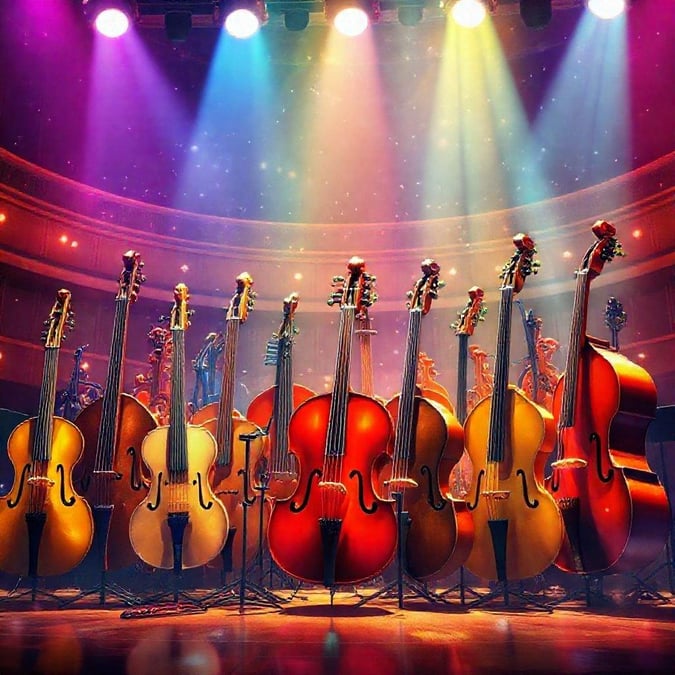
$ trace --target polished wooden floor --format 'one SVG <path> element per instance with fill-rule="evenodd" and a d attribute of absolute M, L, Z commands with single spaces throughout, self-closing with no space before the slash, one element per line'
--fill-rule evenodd
<path fill-rule="evenodd" d="M 301 586 L 293 595 L 288 589 L 262 599 L 257 587 L 235 587 L 215 598 L 220 602 L 204 611 L 181 596 L 177 604 L 163 599 L 145 605 L 128 607 L 112 598 L 101 608 L 95 595 L 63 607 L 64 601 L 75 597 L 74 590 L 58 589 L 57 598 L 21 596 L 22 589 L 0 591 L 0 674 L 19 673 L 161 675 L 165 673 L 223 674 L 266 673 L 296 675 L 353 673 L 359 675 L 437 673 L 467 674 L 530 673 L 674 673 L 675 669 L 675 599 L 665 590 L 659 599 L 650 593 L 619 593 L 607 588 L 589 594 L 581 587 L 579 598 L 554 605 L 548 611 L 514 596 L 505 604 L 503 594 L 474 608 L 468 603 L 476 597 L 469 593 L 463 606 L 455 590 L 440 601 L 406 595 L 401 609 L 396 593 L 370 598 L 379 589 L 375 586 L 340 590 L 332 599 L 325 589 Z M 535 593 L 537 604 L 566 599 L 561 588 L 549 585 Z M 278 597 L 278 607 L 267 602 Z"/>

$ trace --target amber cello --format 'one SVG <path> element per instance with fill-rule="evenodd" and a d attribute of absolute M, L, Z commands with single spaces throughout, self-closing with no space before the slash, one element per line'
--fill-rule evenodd
<path fill-rule="evenodd" d="M 144 278 L 142 270 L 143 266 L 138 251 L 128 251 L 123 256 L 123 265 L 116 296 L 109 364 L 103 397 L 85 408 L 76 418 L 75 423 L 82 433 L 85 447 L 82 459 L 74 470 L 75 483 L 92 508 L 94 519 L 94 540 L 90 557 L 94 556 L 97 567 L 102 573 L 132 565 L 137 559 L 129 539 L 129 522 L 132 512 L 147 493 L 147 477 L 144 473 L 140 452 L 141 443 L 145 437 L 157 424 L 151 412 L 135 398 L 122 392 L 123 366 L 127 335 L 127 323 L 131 305 L 136 301 Z"/>
<path fill-rule="evenodd" d="M 527 235 L 519 234 L 514 237 L 515 253 L 503 269 L 500 296 L 494 387 L 491 397 L 481 400 L 468 416 L 465 425 L 465 445 L 472 461 L 474 473 L 467 499 L 475 523 L 475 542 L 466 564 L 467 569 L 480 577 L 504 583 L 505 602 L 509 602 L 506 582 L 534 576 L 550 565 L 560 549 L 562 538 L 562 521 L 555 502 L 543 487 L 543 474 L 546 455 L 552 451 L 555 435 L 552 415 L 525 397 L 524 393 L 509 383 L 509 363 L 511 318 L 514 295 L 521 290 L 528 275 L 537 271 L 534 241 Z"/>
<path fill-rule="evenodd" d="M 654 560 L 665 546 L 670 526 L 670 516 L 667 496 L 655 473 L 651 471 L 645 456 L 646 429 L 656 413 L 657 394 L 653 380 L 645 370 L 609 347 L 607 343 L 586 335 L 587 312 L 591 281 L 600 274 L 605 263 L 622 253 L 614 226 L 606 221 L 596 221 L 591 228 L 597 241 L 588 249 L 576 274 L 577 278 L 566 368 L 555 390 L 553 408 L 557 424 L 557 452 L 547 487 L 558 503 L 562 512 L 566 536 L 555 564 L 563 570 L 576 573 L 611 573 L 634 571 Z"/>
<path fill-rule="evenodd" d="M 217 556 L 224 544 L 228 530 L 228 516 L 224 506 L 211 489 L 208 478 L 216 456 L 216 445 L 213 436 L 204 428 L 187 424 L 185 394 L 185 332 L 189 324 L 188 289 L 182 282 L 174 289 L 174 305 L 171 312 L 170 328 L 173 340 L 173 354 L 171 380 L 170 423 L 150 431 L 143 441 L 141 451 L 152 476 L 148 495 L 135 509 L 130 520 L 129 533 L 132 546 L 139 557 L 148 564 L 158 568 L 173 569 L 176 576 L 184 569 L 204 565 Z"/>
<path fill-rule="evenodd" d="M 461 425 L 449 410 L 436 401 L 416 394 L 416 378 L 422 317 L 428 314 L 439 289 L 439 264 L 427 258 L 421 265 L 423 275 L 408 294 L 409 321 L 401 392 L 385 405 L 396 425 L 389 479 L 384 481 L 387 496 L 393 500 L 399 494 L 405 519 L 405 555 L 406 571 L 415 578 L 422 580 L 451 573 L 462 565 L 471 548 L 473 530 L 470 518 L 458 519 L 453 500 L 448 499 L 450 472 L 463 453 L 463 433 Z"/>
<path fill-rule="evenodd" d="M 289 429 L 290 448 L 299 459 L 300 471 L 297 490 L 290 499 L 277 502 L 270 518 L 268 540 L 271 554 L 276 563 L 291 576 L 313 583 L 322 583 L 331 589 L 338 584 L 349 584 L 373 577 L 382 571 L 393 558 L 397 540 L 397 523 L 392 504 L 384 501 L 375 493 L 372 483 L 373 464 L 385 455 L 392 431 L 391 419 L 384 406 L 374 399 L 349 390 L 352 339 L 356 314 L 362 306 L 368 306 L 372 298 L 371 282 L 362 259 L 354 257 L 348 262 L 348 276 L 333 278 L 334 291 L 328 304 L 339 303 L 341 309 L 333 392 L 312 397 L 299 406 L 291 417 Z"/>
<path fill-rule="evenodd" d="M 8 454 L 14 469 L 14 481 L 10 492 L 0 500 L 0 571 L 32 578 L 34 594 L 36 577 L 64 574 L 80 563 L 88 551 L 93 538 L 93 521 L 90 508 L 83 498 L 73 490 L 72 471 L 83 450 L 83 436 L 73 423 L 63 418 L 53 416 L 56 388 L 59 349 L 66 330 L 74 325 L 70 290 L 60 289 L 42 335 L 45 348 L 42 382 L 37 416 L 21 422 L 12 432 L 8 440 Z"/>
<path fill-rule="evenodd" d="M 258 425 L 246 419 L 234 407 L 236 368 L 236 359 L 240 325 L 245 322 L 254 305 L 255 293 L 252 288 L 253 278 L 245 271 L 236 278 L 236 287 L 226 312 L 226 324 L 224 333 L 223 362 L 220 399 L 196 411 L 192 418 L 192 424 L 200 424 L 215 436 L 218 450 L 210 481 L 216 494 L 224 503 L 230 519 L 230 531 L 227 551 L 222 552 L 229 557 L 231 552 L 234 568 L 240 568 L 243 561 L 241 539 L 243 530 L 244 500 L 250 504 L 249 515 L 253 522 L 262 522 L 263 528 L 267 528 L 270 506 L 268 500 L 254 499 L 256 486 L 267 477 L 262 475 L 269 463 L 267 439 Z M 248 560 L 252 560 L 258 550 L 260 542 L 257 528 L 247 527 L 245 546 Z M 250 466 L 246 466 L 247 442 Z M 249 437 L 248 441 L 242 440 L 241 436 Z"/>
<path fill-rule="evenodd" d="M 283 315 L 282 322 L 278 330 L 268 342 L 265 363 L 276 367 L 275 384 L 255 397 L 250 403 L 246 413 L 246 418 L 266 431 L 270 440 L 269 451 L 269 464 L 257 467 L 256 472 L 267 485 L 267 496 L 273 500 L 290 498 L 297 486 L 298 469 L 295 456 L 290 452 L 288 440 L 288 431 L 290 419 L 293 412 L 300 404 L 315 394 L 312 390 L 302 385 L 293 383 L 293 346 L 296 329 L 294 319 L 299 299 L 297 293 L 291 293 L 283 302 Z M 258 461 L 266 461 L 267 457 L 263 455 Z"/>

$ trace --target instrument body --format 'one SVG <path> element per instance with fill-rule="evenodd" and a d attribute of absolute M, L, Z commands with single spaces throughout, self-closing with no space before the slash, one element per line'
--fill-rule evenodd
<path fill-rule="evenodd" d="M 380 499 L 373 488 L 374 464 L 384 458 L 392 432 L 391 420 L 384 406 L 375 399 L 349 390 L 349 376 L 352 336 L 357 307 L 370 302 L 370 288 L 362 259 L 352 258 L 349 263 L 349 277 L 334 277 L 333 286 L 341 285 L 341 290 L 334 292 L 329 303 L 340 301 L 341 312 L 333 392 L 308 399 L 297 408 L 291 418 L 289 428 L 290 447 L 299 461 L 298 489 L 289 499 L 277 501 L 271 515 L 268 533 L 270 552 L 276 563 L 290 575 L 311 583 L 322 583 L 328 587 L 365 580 L 382 572 L 394 556 L 397 538 L 397 523 L 392 505 Z"/>
<path fill-rule="evenodd" d="M 206 429 L 186 424 L 185 385 L 185 353 L 184 334 L 188 324 L 188 290 L 184 284 L 178 284 L 174 292 L 175 303 L 171 314 L 171 328 L 174 344 L 171 380 L 170 424 L 151 431 L 143 441 L 141 449 L 142 456 L 151 473 L 151 481 L 148 495 L 135 509 L 130 519 L 129 534 L 132 546 L 139 557 L 152 567 L 182 569 L 204 565 L 217 556 L 225 542 L 229 526 L 228 515 L 222 503 L 215 495 L 208 480 L 216 455 L 216 445 L 213 437 Z"/>
<path fill-rule="evenodd" d="M 480 577 L 503 582 L 531 577 L 541 572 L 552 563 L 560 548 L 562 537 L 562 521 L 555 502 L 542 486 L 546 455 L 552 450 L 555 436 L 552 416 L 542 408 L 528 400 L 521 391 L 508 383 L 511 315 L 514 294 L 522 288 L 526 276 L 538 268 L 533 260 L 534 244 L 527 235 L 517 235 L 514 240 L 517 250 L 503 271 L 498 326 L 494 388 L 491 396 L 481 400 L 469 414 L 464 427 L 466 448 L 473 465 L 473 477 L 467 500 L 475 523 L 475 541 L 465 567 Z"/>
<path fill-rule="evenodd" d="M 115 300 L 115 309 L 108 372 L 103 396 L 80 412 L 75 421 L 84 438 L 84 453 L 74 472 L 75 485 L 93 509 L 95 526 L 94 543 L 91 553 L 99 556 L 104 570 L 114 570 L 133 565 L 137 558 L 129 539 L 129 522 L 134 509 L 147 494 L 148 473 L 141 459 L 141 445 L 146 435 L 156 427 L 157 423 L 150 410 L 132 396 L 121 393 L 128 318 L 130 307 L 135 301 L 144 278 L 139 253 L 129 250 L 123 257 L 123 267 Z"/>
<path fill-rule="evenodd" d="M 670 513 L 667 495 L 646 461 L 645 442 L 647 427 L 655 416 L 657 397 L 653 380 L 644 369 L 586 333 L 586 319 L 591 280 L 600 273 L 605 262 L 620 254 L 620 246 L 614 237 L 615 229 L 610 223 L 599 221 L 592 226 L 598 241 L 588 249 L 578 273 L 566 370 L 554 392 L 553 410 L 557 421 L 558 445 L 556 459 L 546 486 L 559 504 L 565 527 L 565 538 L 555 564 L 563 570 L 576 573 L 612 573 L 634 571 L 654 560 L 665 546 L 670 526 Z"/>
<path fill-rule="evenodd" d="M 38 415 L 21 422 L 10 435 L 7 446 L 8 455 L 13 466 L 15 477 L 10 492 L 0 500 L 0 531 L 2 538 L 0 549 L 0 569 L 8 573 L 31 577 L 56 575 L 68 572 L 80 563 L 90 548 L 93 535 L 93 521 L 89 504 L 73 489 L 72 472 L 83 451 L 83 436 L 71 421 L 51 415 L 54 407 L 59 348 L 67 326 L 72 327 L 69 291 L 61 288 L 51 312 L 43 338 L 45 343 L 45 355 Z"/>

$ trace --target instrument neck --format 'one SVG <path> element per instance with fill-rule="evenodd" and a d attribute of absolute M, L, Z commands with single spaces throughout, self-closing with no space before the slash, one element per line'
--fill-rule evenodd
<path fill-rule="evenodd" d="M 56 391 L 56 385 L 58 366 L 59 349 L 55 347 L 46 347 L 45 352 L 42 380 L 39 403 L 32 446 L 32 461 L 49 461 L 51 456 L 51 444 L 53 425 L 53 413 Z"/>
<path fill-rule="evenodd" d="M 349 392 L 349 382 L 351 359 L 351 347 L 355 318 L 355 306 L 346 304 L 341 310 L 338 343 L 334 376 L 334 383 L 330 407 L 325 453 L 325 457 L 343 457 L 345 450 L 347 405 Z"/>
<path fill-rule="evenodd" d="M 417 364 L 419 352 L 420 333 L 422 312 L 418 309 L 411 309 L 409 313 L 409 320 L 402 386 L 401 390 L 397 420 L 394 453 L 394 473 L 406 469 L 413 441 Z M 401 478 L 398 474 L 395 478 Z"/>
<path fill-rule="evenodd" d="M 566 361 L 564 385 L 560 417 L 558 427 L 559 429 L 572 427 L 574 423 L 577 393 L 577 387 L 580 355 L 585 342 L 588 304 L 590 285 L 590 279 L 586 270 L 581 270 L 577 273 L 577 280 L 573 308 L 568 351 Z"/>
<path fill-rule="evenodd" d="M 468 386 L 467 379 L 468 357 L 468 334 L 462 333 L 458 335 L 459 344 L 458 357 L 458 372 L 456 404 L 456 417 L 462 426 L 466 420 L 467 412 L 467 394 Z"/>
<path fill-rule="evenodd" d="M 119 415 L 119 395 L 122 387 L 123 365 L 126 343 L 127 330 L 126 329 L 130 305 L 128 297 L 120 297 L 115 300 L 115 308 L 111 346 L 105 389 L 103 397 L 101 418 L 97 443 L 95 462 L 95 471 L 109 471 L 113 469 L 114 455 L 114 450 L 117 438 Z"/>
<path fill-rule="evenodd" d="M 367 316 L 358 320 L 358 327 L 356 331 L 359 337 L 361 374 L 361 392 L 367 396 L 374 397 L 374 376 L 371 345 L 371 335 L 376 333 L 371 327 L 370 320 Z"/>
<path fill-rule="evenodd" d="M 526 312 L 521 302 L 516 300 L 521 314 L 526 341 L 529 363 L 531 372 L 532 390 L 532 400 L 536 402 L 538 399 L 538 389 L 539 373 L 536 344 L 537 340 L 537 322 L 532 312 Z"/>
<path fill-rule="evenodd" d="M 179 328 L 172 328 L 173 342 L 173 356 L 171 376 L 171 397 L 169 431 L 168 466 L 171 483 L 186 483 L 188 467 L 186 410 L 185 397 L 185 331 Z"/>
<path fill-rule="evenodd" d="M 217 427 L 217 440 L 218 451 L 216 462 L 217 466 L 226 466 L 230 464 L 232 456 L 233 430 L 234 396 L 236 365 L 236 357 L 239 334 L 240 318 L 232 318 L 227 320 L 224 338 L 224 354 L 222 374 L 221 394 L 219 403 Z"/>
<path fill-rule="evenodd" d="M 285 337 L 280 337 L 278 345 L 278 350 L 273 415 L 276 424 L 275 431 L 274 455 L 272 459 L 272 471 L 280 473 L 290 470 L 290 458 L 288 444 L 288 431 L 290 419 L 293 411 L 293 389 L 292 378 L 293 374 L 292 361 L 292 339 Z"/>
<path fill-rule="evenodd" d="M 495 462 L 501 462 L 505 456 L 506 434 L 506 408 L 508 395 L 509 364 L 511 329 L 511 317 L 514 291 L 512 286 L 504 286 L 501 290 L 501 295 L 499 308 L 497 342 L 495 363 L 494 380 L 491 405 L 488 450 L 488 461 Z"/>

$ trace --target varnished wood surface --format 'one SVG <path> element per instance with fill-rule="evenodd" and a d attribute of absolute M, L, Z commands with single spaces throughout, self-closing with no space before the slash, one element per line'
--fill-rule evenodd
<path fill-rule="evenodd" d="M 121 619 L 121 605 L 92 610 L 93 603 L 61 610 L 49 599 L 32 604 L 22 600 L 7 600 L 7 591 L 2 592 L 0 608 L 0 671 L 1 675 L 39 673 L 125 673 L 129 675 L 160 675 L 166 673 L 192 673 L 199 675 L 266 673 L 296 675 L 353 673 L 358 675 L 524 673 L 671 673 L 675 652 L 675 604 L 629 604 L 587 608 L 583 602 L 560 606 L 550 613 L 497 606 L 466 611 L 454 599 L 447 605 L 410 598 L 400 610 L 395 598 L 377 598 L 358 608 L 352 591 L 337 592 L 331 607 L 329 593 L 314 587 L 301 590 L 280 609 L 245 604 L 241 613 L 237 603 L 224 607 L 213 607 L 200 614 Z"/>

